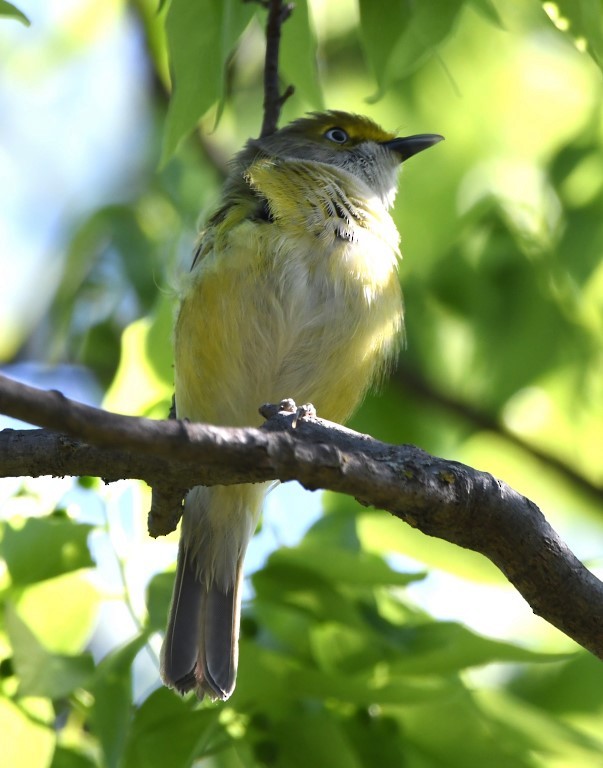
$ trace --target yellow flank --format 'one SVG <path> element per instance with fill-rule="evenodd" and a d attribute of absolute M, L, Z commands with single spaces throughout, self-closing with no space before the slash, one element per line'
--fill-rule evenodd
<path fill-rule="evenodd" d="M 346 421 L 372 383 L 379 378 L 398 347 L 402 323 L 402 307 L 397 273 L 398 233 L 382 202 L 359 180 L 345 171 L 319 162 L 259 160 L 247 172 L 248 183 L 267 200 L 274 221 L 268 223 L 242 218 L 248 213 L 244 201 L 234 206 L 219 224 L 206 232 L 201 248 L 203 254 L 183 287 L 175 334 L 176 396 L 179 416 L 226 425 L 252 425 L 260 421 L 257 411 L 260 404 L 292 397 L 299 403 L 312 401 L 321 417 L 336 421 Z"/>

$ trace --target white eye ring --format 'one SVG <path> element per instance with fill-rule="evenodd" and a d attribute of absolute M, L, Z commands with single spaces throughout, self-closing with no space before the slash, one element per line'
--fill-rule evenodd
<path fill-rule="evenodd" d="M 327 130 L 324 134 L 326 138 L 334 142 L 339 144 L 343 144 L 347 142 L 349 137 L 345 130 L 338 127 L 334 127 Z"/>

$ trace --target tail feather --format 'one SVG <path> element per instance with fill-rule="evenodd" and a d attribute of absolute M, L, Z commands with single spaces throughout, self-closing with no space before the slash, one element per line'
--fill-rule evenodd
<path fill-rule="evenodd" d="M 267 490 L 265 484 L 206 488 L 198 486 L 190 491 L 186 499 L 173 595 L 161 660 L 161 675 L 165 684 L 183 693 L 194 689 L 200 698 L 206 694 L 213 699 L 227 699 L 234 691 L 237 670 L 243 558 L 258 520 L 262 500 Z"/>
<path fill-rule="evenodd" d="M 238 662 L 238 643 L 241 599 L 240 590 L 242 565 L 240 561 L 237 565 L 237 576 L 234 586 L 222 591 L 215 583 L 203 594 L 203 606 L 200 619 L 199 664 L 198 668 L 199 676 L 198 684 L 202 690 L 213 698 L 228 699 L 235 687 Z"/>
<path fill-rule="evenodd" d="M 202 586 L 198 579 L 194 565 L 187 556 L 186 550 L 181 540 L 178 554 L 177 569 L 168 623 L 161 655 L 161 677 L 166 685 L 184 693 L 196 687 L 195 669 L 198 655 L 198 631 L 202 610 Z"/>
<path fill-rule="evenodd" d="M 181 543 L 179 553 L 177 570 L 168 625 L 162 650 L 161 675 L 165 684 L 183 693 L 196 689 L 200 699 L 206 694 L 213 699 L 227 700 L 235 689 L 238 660 L 238 642 L 241 600 L 242 558 L 237 564 L 237 575 L 233 586 L 224 590 L 219 588 L 215 581 L 208 587 L 201 576 L 194 560 Z"/>

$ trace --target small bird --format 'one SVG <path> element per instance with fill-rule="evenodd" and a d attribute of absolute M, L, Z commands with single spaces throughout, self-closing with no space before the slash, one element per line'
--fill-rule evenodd
<path fill-rule="evenodd" d="M 397 271 L 399 235 L 388 210 L 393 205 L 401 162 L 442 140 L 442 135 L 426 134 L 397 138 L 366 118 L 335 110 L 299 118 L 271 135 L 252 140 L 234 157 L 220 204 L 199 238 L 191 271 L 182 282 L 174 334 L 176 410 L 178 418 L 229 426 L 257 425 L 259 405 L 288 398 L 314 405 L 322 418 L 345 423 L 371 386 L 382 380 L 400 348 L 403 331 L 403 305 Z M 194 689 L 199 697 L 227 700 L 236 684 L 243 558 L 258 521 L 263 501 L 271 483 L 192 488 L 185 499 L 176 575 L 160 670 L 165 684 L 183 693 Z"/>

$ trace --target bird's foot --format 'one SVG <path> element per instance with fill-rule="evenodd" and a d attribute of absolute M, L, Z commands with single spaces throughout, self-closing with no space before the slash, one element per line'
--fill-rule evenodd
<path fill-rule="evenodd" d="M 277 404 L 266 403 L 260 407 L 259 412 L 265 419 L 269 419 L 279 414 L 295 414 L 291 424 L 292 428 L 296 428 L 298 421 L 310 421 L 316 418 L 317 414 L 315 407 L 310 403 L 305 404 L 298 406 L 292 398 L 287 398 L 282 400 Z"/>

